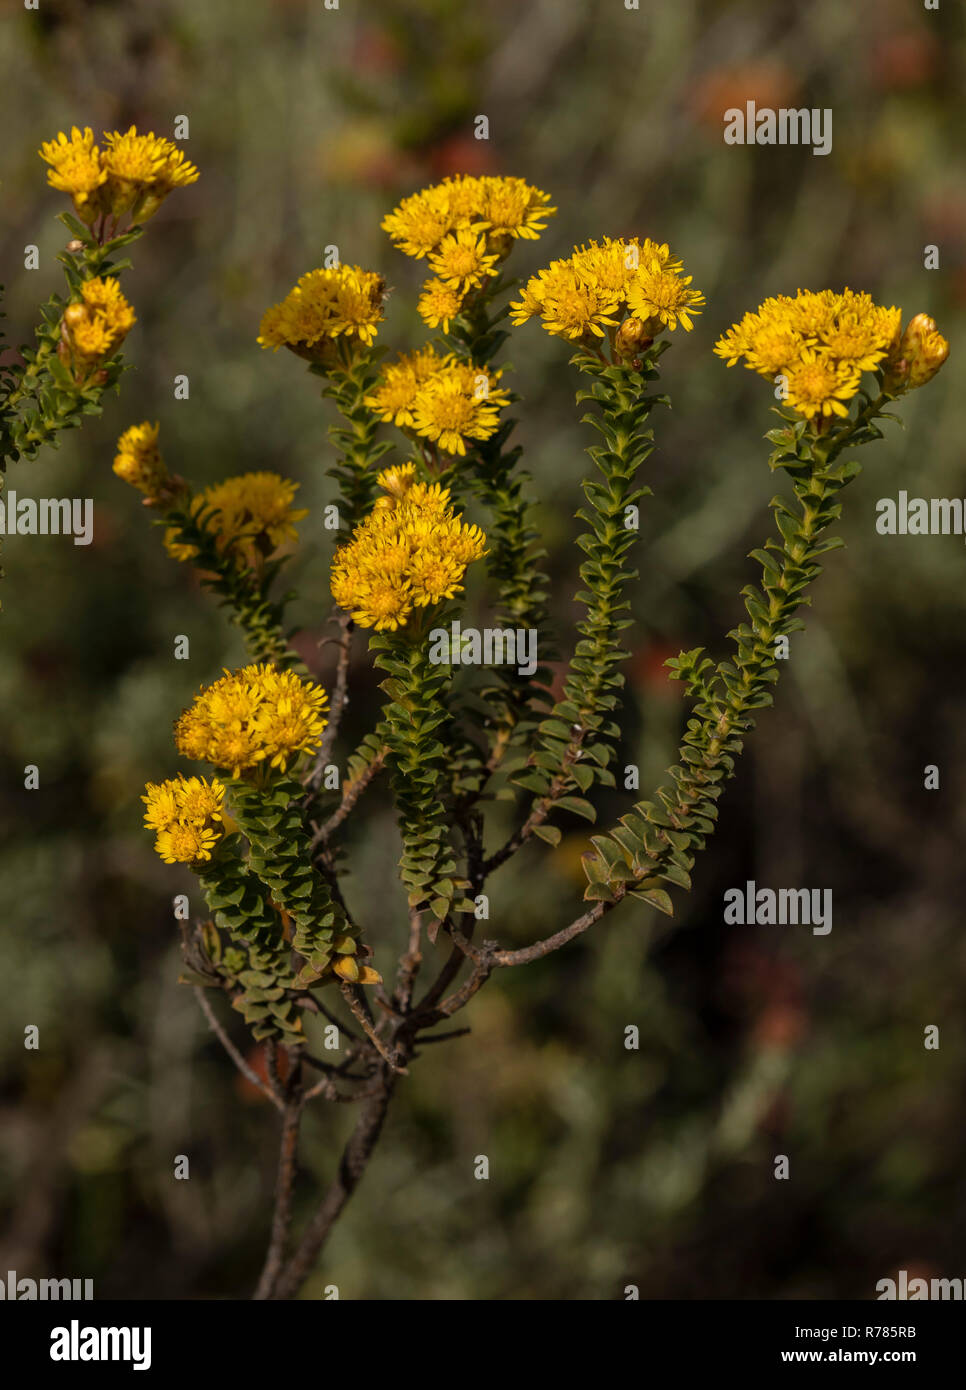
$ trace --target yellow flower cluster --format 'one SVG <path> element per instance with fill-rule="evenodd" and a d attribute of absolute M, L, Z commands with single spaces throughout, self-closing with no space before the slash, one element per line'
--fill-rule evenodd
<path fill-rule="evenodd" d="M 258 341 L 263 348 L 277 349 L 283 345 L 305 359 L 329 365 L 338 360 L 337 346 L 340 339 L 350 350 L 361 344 L 367 346 L 373 342 L 382 319 L 386 288 L 384 279 L 376 273 L 353 266 L 340 266 L 316 269 L 304 274 L 284 300 L 268 309 L 262 318 Z"/>
<path fill-rule="evenodd" d="M 196 777 L 186 778 L 182 776 L 159 784 L 147 783 L 142 800 L 146 803 L 145 826 L 156 833 L 155 849 L 165 863 L 197 865 L 210 860 L 214 847 L 233 824 L 223 808 L 225 786 L 215 778 L 210 781 Z"/>
<path fill-rule="evenodd" d="M 478 526 L 467 525 L 453 512 L 448 489 L 415 481 L 415 466 L 410 463 L 383 471 L 378 481 L 387 494 L 356 529 L 349 543 L 337 550 L 332 566 L 331 589 L 336 602 L 361 626 L 393 631 L 405 623 L 415 609 L 454 597 L 460 589 L 467 565 L 485 553 L 486 537 Z"/>
<path fill-rule="evenodd" d="M 218 550 L 229 555 L 239 567 L 254 567 L 286 542 L 298 540 L 294 523 L 308 515 L 308 510 L 293 508 L 294 495 L 300 484 L 268 471 L 249 473 L 230 478 L 209 487 L 192 499 L 190 511 L 215 538 Z M 170 528 L 165 535 L 164 543 L 168 554 L 179 561 L 190 561 L 199 553 L 195 546 L 179 542 L 177 528 Z"/>
<path fill-rule="evenodd" d="M 313 682 L 301 680 L 293 671 L 281 671 L 266 662 L 231 672 L 201 691 L 190 708 L 183 713 L 175 725 L 175 744 L 182 755 L 232 773 L 232 779 L 253 775 L 262 765 L 284 772 L 301 752 L 316 751 L 327 720 L 323 713 L 328 699 L 325 691 Z"/>
<path fill-rule="evenodd" d="M 59 356 L 76 368 L 86 371 L 94 364 L 112 356 L 136 321 L 133 309 L 122 293 L 116 278 L 95 277 L 82 282 L 80 301 L 67 305 L 62 316 Z"/>
<path fill-rule="evenodd" d="M 82 130 L 72 126 L 70 137 L 61 131 L 54 140 L 44 143 L 38 154 L 49 164 L 48 179 L 51 186 L 71 195 L 77 215 L 89 225 L 105 213 L 116 219 L 130 213 L 133 222 L 142 222 L 153 214 L 172 190 L 195 182 L 200 174 L 174 143 L 153 133 L 141 136 L 133 125 L 127 132 L 104 132 L 105 149 L 99 148 L 89 127 Z"/>
<path fill-rule="evenodd" d="M 744 358 L 746 366 L 769 380 L 784 377 L 784 402 L 806 419 L 848 415 L 848 403 L 859 390 L 863 371 L 873 370 L 898 348 L 902 309 L 877 305 L 868 294 L 847 289 L 840 294 L 830 290 L 815 292 L 799 290 L 795 298 L 780 296 L 765 300 L 757 310 L 748 313 L 721 337 L 713 350 L 731 365 Z"/>
<path fill-rule="evenodd" d="M 691 316 L 701 311 L 705 295 L 691 288 L 692 277 L 684 274 L 681 261 L 672 256 L 668 246 L 646 239 L 614 240 L 606 237 L 602 244 L 594 241 L 575 249 L 571 257 L 555 261 L 528 281 L 519 300 L 511 305 L 511 321 L 518 325 L 538 316 L 547 332 L 575 342 L 605 335 L 605 330 L 616 330 L 628 314 L 641 323 L 637 344 L 641 346 L 665 329 L 692 328 Z"/>
<path fill-rule="evenodd" d="M 113 470 L 116 475 L 149 498 L 155 497 L 168 485 L 169 477 L 161 455 L 159 444 L 159 425 L 144 422 L 127 429 L 117 441 L 117 452 L 113 462 Z"/>
<path fill-rule="evenodd" d="M 549 196 L 520 178 L 459 175 L 405 198 L 383 221 L 382 226 L 397 248 L 415 259 L 427 258 L 433 276 L 425 282 L 417 309 L 427 326 L 449 332 L 449 322 L 459 314 L 469 296 L 485 284 L 508 254 L 517 238 L 536 239 L 546 228 L 546 219 L 557 211 L 549 205 Z"/>
<path fill-rule="evenodd" d="M 467 452 L 467 442 L 489 439 L 499 427 L 499 410 L 509 402 L 508 391 L 498 386 L 501 371 L 492 372 L 459 359 L 454 354 L 440 355 L 431 346 L 408 354 L 401 354 L 395 362 L 385 366 L 373 389 L 363 400 L 384 422 L 393 423 L 419 437 L 430 440 L 445 453 L 463 455 Z"/>

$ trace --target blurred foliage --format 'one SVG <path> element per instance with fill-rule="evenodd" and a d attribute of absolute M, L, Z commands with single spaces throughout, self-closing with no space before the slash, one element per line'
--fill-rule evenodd
<path fill-rule="evenodd" d="M 866 1297 L 897 1267 L 949 1276 L 962 1274 L 966 947 L 959 933 L 966 737 L 960 693 L 966 670 L 962 540 L 876 535 L 875 500 L 888 495 L 962 496 L 966 398 L 957 389 L 966 297 L 963 12 L 891 0 L 765 7 L 747 0 L 680 0 L 672 6 L 395 0 L 330 10 L 311 0 L 244 5 L 218 0 L 44 0 L 36 13 L 11 5 L 0 20 L 4 128 L 2 245 L 11 341 L 27 341 L 63 239 L 36 147 L 69 124 L 170 131 L 184 113 L 201 182 L 160 213 L 124 286 L 138 313 L 119 402 L 9 482 L 23 495 L 94 497 L 95 544 L 13 536 L 4 543 L 0 879 L 4 900 L 0 1200 L 8 1211 L 0 1268 L 94 1278 L 98 1297 L 247 1297 L 265 1249 L 276 1118 L 240 1084 L 177 977 L 171 895 L 192 888 L 156 860 L 139 825 L 142 782 L 171 773 L 170 725 L 197 686 L 242 656 L 239 644 L 189 574 L 166 559 L 133 494 L 110 473 L 113 442 L 127 424 L 160 417 L 167 462 L 199 486 L 244 469 L 274 469 L 301 479 L 303 549 L 294 560 L 306 659 L 331 679 L 332 649 L 317 650 L 327 609 L 328 408 L 291 358 L 257 349 L 258 317 L 331 244 L 396 285 L 383 342 L 421 340 L 414 309 L 419 270 L 391 251 L 378 222 L 399 196 L 451 171 L 518 173 L 550 192 L 561 211 L 544 237 L 515 251 L 517 276 L 591 236 L 647 234 L 670 242 L 709 299 L 707 312 L 662 362 L 673 404 L 648 467 L 622 757 L 652 786 L 676 749 L 681 702 L 661 663 L 683 646 L 721 650 L 768 521 L 768 387 L 710 354 L 717 333 L 767 294 L 846 284 L 935 317 L 953 344 L 953 359 L 928 392 L 903 404 L 906 428 L 866 451 L 840 527 L 849 549 L 831 558 L 781 684 L 722 803 L 722 824 L 671 924 L 635 902 L 557 956 L 495 979 L 465 1014 L 473 1035 L 426 1051 L 400 1091 L 378 1154 L 308 1292 L 372 1298 L 617 1298 L 633 1283 L 644 1297 Z M 571 542 L 585 456 L 563 346 L 529 325 L 509 343 L 558 615 L 568 638 L 579 553 Z M 576 823 L 553 865 L 529 848 L 495 884 L 489 933 L 518 946 L 571 919 L 587 832 Z M 722 926 L 722 892 L 747 880 L 833 889 L 834 931 Z M 833 151 L 723 145 L 722 110 L 753 98 L 760 104 L 833 107 Z M 377 792 L 372 792 L 346 891 L 356 905 L 390 890 L 398 846 Z M 312 1112 L 302 1162 L 316 1183 L 329 1175 L 350 1114 Z M 376 682 L 357 653 L 347 744 L 371 722 Z M 376 948 L 403 944 L 403 920 L 380 925 Z M 24 764 L 40 765 L 40 792 L 23 791 Z M 940 791 L 923 790 L 923 764 L 940 765 Z M 41 271 L 20 271 L 30 242 L 41 247 Z M 25 1024 L 40 1026 L 40 1052 L 23 1051 Z M 174 401 L 175 374 L 190 375 L 190 401 Z M 790 1156 L 790 1181 L 773 1180 L 775 1154 Z M 191 637 L 191 661 L 172 659 L 178 633 Z M 940 245 L 941 270 L 923 270 L 927 243 Z M 923 1050 L 924 1026 L 940 1026 L 940 1051 Z M 490 1181 L 472 1178 L 477 1153 L 490 1156 Z M 190 1155 L 191 1181 L 172 1178 L 180 1153 Z M 479 113 L 490 117 L 489 142 L 472 138 Z M 640 1028 L 640 1051 L 624 1050 L 627 1026 Z"/>

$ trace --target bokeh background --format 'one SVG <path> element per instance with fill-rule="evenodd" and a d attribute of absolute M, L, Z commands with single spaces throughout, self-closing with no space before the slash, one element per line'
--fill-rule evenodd
<path fill-rule="evenodd" d="M 588 236 L 642 234 L 670 241 L 709 298 L 706 312 L 663 361 L 674 409 L 661 419 L 640 543 L 622 763 L 639 763 L 643 788 L 673 759 L 683 706 L 661 663 L 682 646 L 722 651 L 769 521 L 768 386 L 711 356 L 715 336 L 766 294 L 847 284 L 940 320 L 954 354 L 936 383 L 901 406 L 906 426 L 861 453 L 866 471 L 845 497 L 845 550 L 832 556 L 770 712 L 765 713 L 724 801 L 722 823 L 671 923 L 635 903 L 549 961 L 497 977 L 463 1016 L 473 1035 L 425 1052 L 399 1094 L 381 1148 L 308 1293 L 384 1299 L 610 1299 L 634 1283 L 645 1298 L 866 1297 L 894 1271 L 966 1275 L 963 794 L 966 601 L 962 537 L 879 537 L 874 502 L 897 494 L 964 497 L 962 351 L 966 292 L 963 10 L 899 0 L 764 6 L 748 0 L 684 0 L 627 11 L 622 1 L 368 0 L 328 11 L 318 0 L 43 0 L 38 13 L 10 4 L 0 21 L 2 251 L 10 338 L 28 342 L 39 301 L 59 286 L 60 196 L 48 190 L 36 146 L 69 124 L 171 131 L 185 113 L 201 182 L 171 198 L 137 247 L 124 287 L 138 309 L 121 396 L 54 453 L 9 475 L 20 495 L 94 497 L 95 544 L 84 550 L 59 537 L 5 539 L 0 676 L 0 994 L 0 1270 L 94 1278 L 98 1297 L 248 1297 L 261 1261 L 274 1163 L 275 1114 L 238 1081 L 178 977 L 170 898 L 193 883 L 158 862 L 140 825 L 142 783 L 175 771 L 170 724 L 197 687 L 242 654 L 212 602 L 164 553 L 137 500 L 110 472 L 114 439 L 131 422 L 160 419 L 168 464 L 200 485 L 251 468 L 293 474 L 310 511 L 293 565 L 305 651 L 325 680 L 332 659 L 316 649 L 327 611 L 328 408 L 296 359 L 256 347 L 258 317 L 334 242 L 345 260 L 383 269 L 395 289 L 382 341 L 404 347 L 427 336 L 413 312 L 420 270 L 391 249 L 378 223 L 399 197 L 450 172 L 513 172 L 551 192 L 559 213 L 540 242 L 520 244 L 513 270 L 528 274 Z M 585 459 L 565 347 L 532 324 L 514 334 L 509 353 L 563 638 L 574 618 L 574 512 Z M 520 945 L 570 920 L 579 897 L 585 828 L 573 821 L 556 856 L 530 850 L 494 880 L 490 933 Z M 834 931 L 723 925 L 722 893 L 749 880 L 834 890 Z M 744 103 L 833 108 L 833 151 L 723 145 L 722 111 Z M 351 900 L 384 903 L 393 886 L 394 831 L 383 795 L 374 792 L 352 844 Z M 319 1110 L 307 1120 L 301 1214 L 332 1167 L 350 1114 Z M 362 733 L 378 699 L 361 641 L 355 649 L 350 734 Z M 379 913 L 376 949 L 402 944 L 403 916 Z M 40 245 L 41 271 L 22 270 L 25 244 Z M 41 790 L 23 791 L 24 764 L 40 765 Z M 191 661 L 173 660 L 175 635 L 190 635 Z M 190 1182 L 173 1180 L 176 1154 L 190 1155 Z M 189 374 L 190 400 L 173 400 L 175 374 Z M 40 1026 L 40 1051 L 23 1050 L 27 1023 Z M 925 764 L 940 766 L 940 790 L 923 789 Z M 940 246 L 940 270 L 924 270 L 924 245 Z M 773 1179 L 774 1155 L 789 1156 L 790 1180 Z M 490 1181 L 472 1177 L 478 1153 L 490 1156 Z M 472 138 L 476 115 L 489 116 L 489 142 Z M 922 1046 L 929 1024 L 940 1026 L 939 1051 Z M 640 1051 L 624 1049 L 627 1026 L 640 1028 Z"/>

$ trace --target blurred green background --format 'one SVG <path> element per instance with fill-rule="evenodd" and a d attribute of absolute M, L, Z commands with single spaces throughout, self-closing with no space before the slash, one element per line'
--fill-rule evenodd
<path fill-rule="evenodd" d="M 0 1270 L 94 1278 L 98 1297 L 248 1297 L 264 1250 L 276 1138 L 274 1112 L 241 1087 L 178 977 L 171 897 L 194 882 L 158 862 L 140 825 L 142 783 L 176 770 L 170 725 L 196 688 L 242 652 L 189 570 L 168 561 L 135 496 L 111 474 L 114 439 L 129 423 L 160 418 L 167 463 L 199 485 L 248 469 L 275 469 L 301 479 L 302 545 L 293 563 L 306 653 L 327 680 L 332 658 L 315 652 L 327 611 L 328 407 L 294 358 L 257 349 L 258 318 L 334 242 L 345 260 L 384 270 L 395 290 L 380 341 L 401 348 L 428 336 L 413 312 L 421 269 L 392 250 L 378 223 L 399 197 L 450 172 L 517 173 L 551 193 L 559 211 L 543 238 L 514 252 L 512 272 L 526 275 L 589 236 L 643 234 L 672 242 L 709 305 L 662 363 L 674 411 L 660 417 L 641 535 L 622 763 L 639 763 L 644 788 L 672 761 L 683 709 L 661 663 L 683 645 L 722 651 L 769 523 L 768 385 L 711 356 L 716 335 L 767 294 L 846 284 L 938 319 L 954 354 L 936 382 L 901 405 L 906 427 L 861 454 L 866 471 L 845 497 L 845 551 L 832 556 L 778 691 L 724 800 L 722 823 L 671 923 L 635 903 L 550 960 L 496 978 L 461 1017 L 473 1035 L 425 1052 L 400 1090 L 380 1150 L 307 1293 L 335 1282 L 343 1297 L 492 1299 L 664 1297 L 866 1297 L 896 1268 L 951 1277 L 966 1274 L 963 791 L 966 586 L 962 538 L 877 536 L 874 505 L 881 496 L 966 496 L 960 355 L 966 307 L 963 12 L 951 3 L 932 13 L 914 0 L 817 1 L 807 6 L 691 0 L 627 11 L 622 2 L 369 0 L 328 11 L 318 0 L 43 0 L 36 14 L 11 3 L 0 22 L 2 256 L 11 341 L 29 341 L 38 301 L 59 287 L 60 195 L 47 190 L 37 145 L 69 124 L 171 131 L 184 114 L 201 182 L 171 198 L 138 245 L 124 286 L 138 313 L 121 394 L 57 452 L 8 476 L 21 495 L 94 497 L 96 542 L 85 550 L 62 538 L 7 538 L 3 544 L 0 1008 Z M 573 516 L 585 458 L 565 346 L 529 324 L 508 345 L 561 630 L 569 638 L 576 564 Z M 569 921 L 579 900 L 584 829 L 574 821 L 556 858 L 530 849 L 494 881 L 489 935 L 521 945 Z M 834 931 L 723 926 L 722 893 L 749 880 L 834 890 Z M 751 98 L 766 106 L 832 107 L 833 151 L 723 145 L 722 112 Z M 381 791 L 350 836 L 355 873 L 346 890 L 361 912 L 393 891 L 394 831 Z M 301 1214 L 333 1165 L 351 1113 L 317 1109 L 307 1120 Z M 376 707 L 375 682 L 357 640 L 348 734 L 361 735 Z M 381 959 L 404 942 L 402 913 L 370 927 Z M 41 271 L 22 270 L 25 244 L 40 245 Z M 23 791 L 25 764 L 40 765 L 40 791 Z M 190 1155 L 190 1182 L 173 1180 L 175 1155 Z M 939 764 L 940 790 L 923 790 L 924 764 Z M 40 1051 L 24 1051 L 24 1025 L 40 1026 Z M 176 635 L 190 636 L 191 661 L 173 660 Z M 940 246 L 941 269 L 923 269 L 924 245 Z M 473 1180 L 475 1155 L 489 1155 L 490 1181 Z M 789 1155 L 790 1180 L 773 1179 L 774 1155 Z M 177 373 L 189 374 L 190 400 L 173 400 Z M 489 116 L 490 141 L 473 139 L 475 115 Z M 923 1050 L 928 1024 L 940 1026 L 940 1050 Z M 609 821 L 634 794 L 619 792 L 604 809 Z M 627 1026 L 640 1028 L 640 1051 L 624 1050 Z"/>

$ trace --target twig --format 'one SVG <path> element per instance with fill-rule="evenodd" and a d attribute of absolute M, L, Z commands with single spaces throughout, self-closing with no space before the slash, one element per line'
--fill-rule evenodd
<path fill-rule="evenodd" d="M 413 1024 L 417 1026 L 428 1027 L 451 1016 L 465 1005 L 485 983 L 493 969 L 492 951 L 496 943 L 491 942 L 483 944 L 483 949 L 479 952 L 474 969 L 460 988 L 441 1002 L 431 1007 L 430 995 L 436 991 L 435 985 L 413 1014 Z"/>
<path fill-rule="evenodd" d="M 528 947 L 510 951 L 495 951 L 490 958 L 493 966 L 506 967 L 526 964 L 550 954 L 584 932 L 620 901 L 624 894 L 618 892 L 615 902 L 598 901 L 594 906 L 568 926 L 551 936 Z"/>
<path fill-rule="evenodd" d="M 329 1077 L 324 1077 L 305 1093 L 304 1098 L 306 1102 L 320 1094 L 327 1100 L 336 1103 L 352 1103 L 364 1100 L 378 1093 L 379 1087 L 373 1087 L 347 1094 L 338 1091 Z"/>
<path fill-rule="evenodd" d="M 315 828 L 310 848 L 314 849 L 328 840 L 333 832 L 351 812 L 365 789 L 383 767 L 387 750 L 381 750 L 355 780 L 344 784 L 342 800 L 335 812 L 319 827 Z"/>
<path fill-rule="evenodd" d="M 422 960 L 421 950 L 422 912 L 413 908 L 410 912 L 410 922 L 409 941 L 407 953 L 400 958 L 395 991 L 393 997 L 393 1003 L 396 1009 L 405 1013 L 408 1009 L 411 1001 L 414 985 Z"/>
<path fill-rule="evenodd" d="M 335 620 L 340 630 L 339 637 L 326 640 L 335 642 L 339 648 L 334 687 L 331 698 L 329 722 L 324 732 L 312 769 L 305 783 L 308 792 L 313 795 L 321 784 L 325 768 L 329 763 L 343 714 L 348 702 L 348 677 L 351 641 L 354 625 L 350 615 L 344 612 Z"/>
<path fill-rule="evenodd" d="M 378 1036 L 360 1000 L 358 988 L 354 989 L 348 982 L 342 981 L 340 987 L 344 998 L 372 1045 L 392 1071 L 406 1075 L 405 1065 L 399 1065 L 393 1053 L 387 1050 L 385 1043 Z"/>
<path fill-rule="evenodd" d="M 436 1043 L 453 1039 L 470 1034 L 473 1030 L 469 1027 L 465 1027 L 434 1035 L 421 1035 L 417 1037 L 416 1042 L 417 1046 L 422 1046 L 423 1044 Z"/>
<path fill-rule="evenodd" d="M 281 1111 L 285 1108 L 282 1100 L 254 1071 L 245 1060 L 237 1048 L 231 1041 L 214 1014 L 204 988 L 200 986 L 194 986 L 194 992 L 208 1021 L 210 1027 L 241 1074 Z"/>
<path fill-rule="evenodd" d="M 585 731 L 582 727 L 571 738 L 561 760 L 561 771 L 556 774 L 547 793 L 536 799 L 526 820 L 510 837 L 503 846 L 487 859 L 483 865 L 484 876 L 491 874 L 518 851 L 531 837 L 537 828 L 544 823 L 556 803 L 574 785 L 566 770 L 579 759 Z"/>
<path fill-rule="evenodd" d="M 300 1007 L 304 1008 L 310 1012 L 321 1014 L 342 1033 L 343 1033 L 354 1042 L 361 1044 L 364 1040 L 335 1015 L 314 995 L 305 994 L 298 996 L 295 1002 Z"/>

